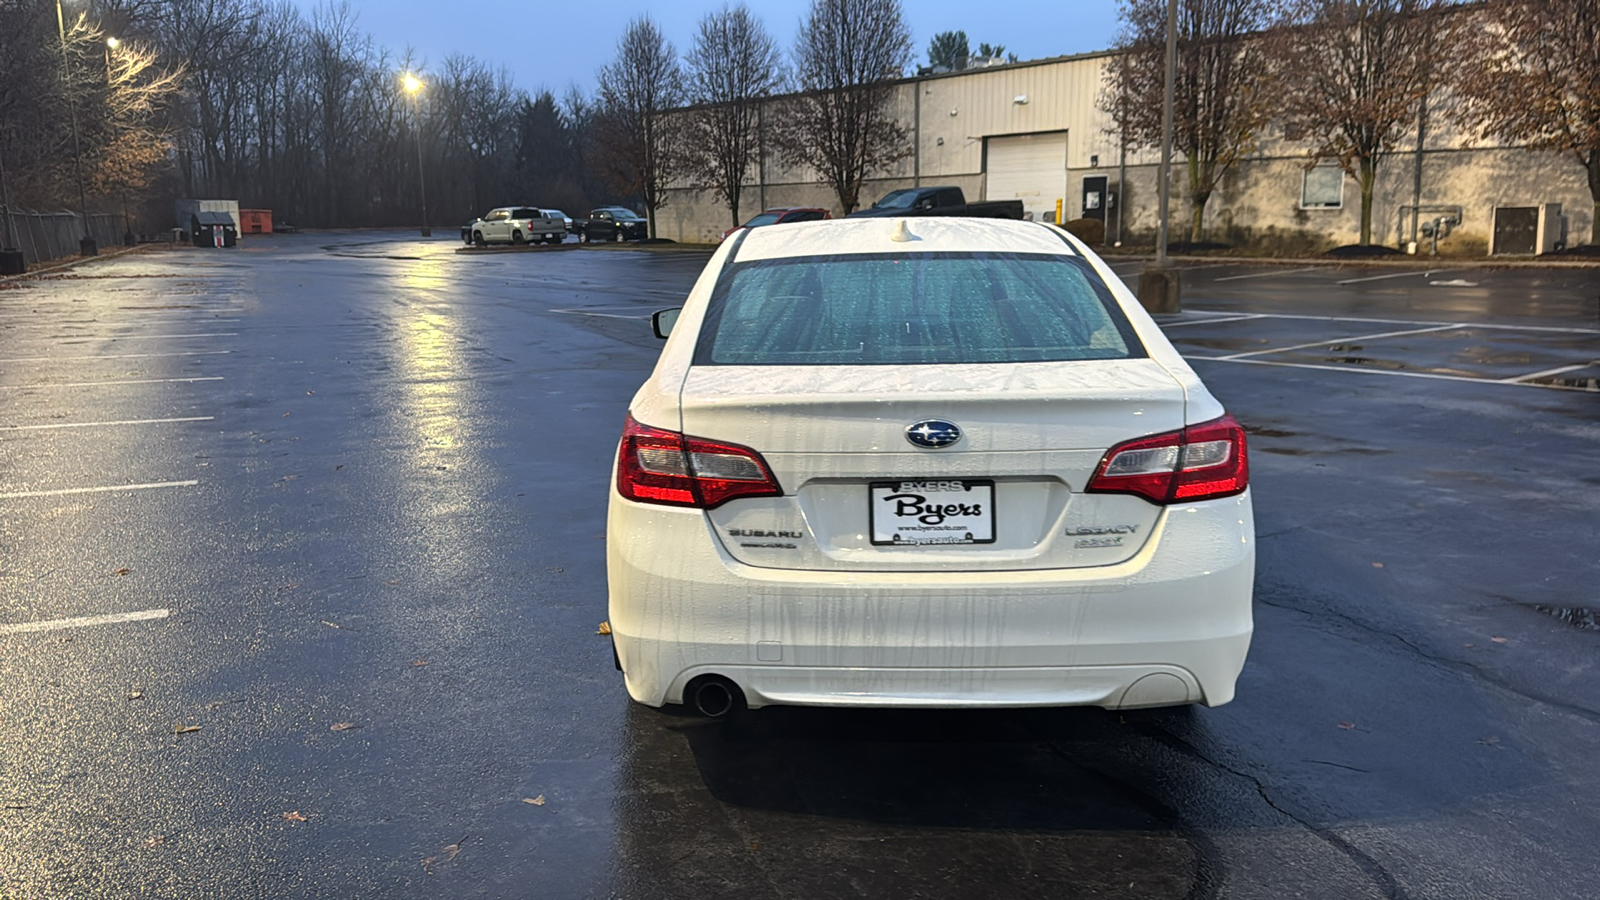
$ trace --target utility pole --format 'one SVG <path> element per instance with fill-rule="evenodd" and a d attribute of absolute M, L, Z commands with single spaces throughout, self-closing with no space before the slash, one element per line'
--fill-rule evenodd
<path fill-rule="evenodd" d="M 0 153 L 0 207 L 4 207 L 5 223 L 5 240 L 0 245 L 0 275 L 22 274 L 26 272 L 26 260 L 17 243 L 15 223 L 6 185 L 3 153 Z"/>
<path fill-rule="evenodd" d="M 97 246 L 90 232 L 90 224 L 86 206 L 86 198 L 82 170 L 82 150 L 76 114 L 76 105 L 70 78 L 68 51 L 61 0 L 55 0 L 62 58 L 62 82 L 67 101 L 74 145 L 74 168 L 80 200 L 80 211 L 84 233 L 80 243 L 80 255 L 97 256 Z"/>
<path fill-rule="evenodd" d="M 1141 304 L 1151 313 L 1175 313 L 1181 311 L 1181 286 L 1179 270 L 1171 266 L 1167 255 L 1173 125 L 1174 90 L 1176 67 L 1177 0 L 1168 0 L 1162 152 L 1159 173 L 1159 219 L 1155 261 L 1141 272 L 1138 295 Z"/>

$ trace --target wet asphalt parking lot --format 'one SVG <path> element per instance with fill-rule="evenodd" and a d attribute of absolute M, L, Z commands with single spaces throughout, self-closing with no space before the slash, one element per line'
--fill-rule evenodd
<path fill-rule="evenodd" d="M 658 351 L 645 316 L 686 293 L 705 255 L 597 250 L 456 254 L 451 240 L 316 234 L 249 239 L 235 251 L 151 250 L 21 282 L 0 282 L 0 897 L 607 897 L 1586 898 L 1598 895 L 1600 823 L 1600 553 L 1600 271 L 1197 265 L 1185 271 L 1187 311 L 1162 323 L 1217 396 L 1251 429 L 1259 554 L 1255 641 L 1234 704 L 1189 712 L 890 712 L 769 709 L 724 724 L 632 706 L 595 626 L 605 617 L 604 514 L 612 451 L 628 400 Z"/>

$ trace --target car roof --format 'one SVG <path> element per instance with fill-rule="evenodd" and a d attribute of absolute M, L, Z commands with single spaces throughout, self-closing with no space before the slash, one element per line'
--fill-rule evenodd
<path fill-rule="evenodd" d="M 781 229 L 747 229 L 731 262 L 746 262 L 754 260 L 854 254 L 927 252 L 1004 252 L 1078 256 L 1059 229 L 1040 223 L 1013 220 L 954 217 L 890 217 L 830 219 L 790 224 Z M 897 241 L 893 237 L 902 224 L 911 240 Z"/>

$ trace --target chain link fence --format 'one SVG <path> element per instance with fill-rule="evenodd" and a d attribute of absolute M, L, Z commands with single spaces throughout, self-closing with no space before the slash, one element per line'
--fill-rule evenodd
<path fill-rule="evenodd" d="M 63 210 L 52 212 L 11 208 L 9 212 L 10 227 L 15 231 L 8 231 L 7 216 L 0 211 L 0 245 L 15 241 L 15 248 L 22 251 L 27 262 L 31 265 L 79 253 L 79 242 L 84 236 L 82 217 L 77 213 Z M 122 216 L 114 214 L 90 214 L 89 219 L 89 233 L 101 248 L 114 247 L 122 242 L 124 229 Z"/>

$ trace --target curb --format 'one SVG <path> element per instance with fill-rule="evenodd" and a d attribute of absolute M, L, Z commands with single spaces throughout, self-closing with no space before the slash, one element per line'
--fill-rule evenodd
<path fill-rule="evenodd" d="M 0 282 L 22 281 L 48 273 L 105 260 L 109 260 L 140 251 L 157 243 L 118 247 L 115 250 L 92 257 L 74 257 L 55 265 L 40 269 L 35 269 L 21 274 L 0 276 Z"/>

